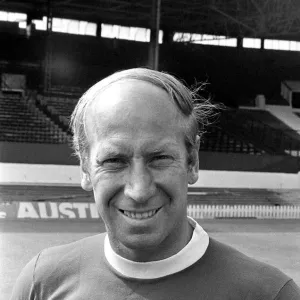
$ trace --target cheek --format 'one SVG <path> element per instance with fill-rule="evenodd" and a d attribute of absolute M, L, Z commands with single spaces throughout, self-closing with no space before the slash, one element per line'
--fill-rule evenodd
<path fill-rule="evenodd" d="M 169 194 L 171 198 L 176 198 L 181 197 L 186 194 L 187 189 L 188 181 L 186 168 L 181 167 L 183 168 L 178 168 L 170 169 L 167 173 L 161 174 L 160 173 L 159 179 L 161 179 L 156 182 L 160 182 L 162 188 Z"/>
<path fill-rule="evenodd" d="M 105 211 L 109 206 L 113 200 L 116 195 L 122 190 L 122 180 L 117 176 L 109 176 L 105 175 L 107 176 L 99 176 L 92 182 L 93 186 L 94 197 L 98 210 Z"/>

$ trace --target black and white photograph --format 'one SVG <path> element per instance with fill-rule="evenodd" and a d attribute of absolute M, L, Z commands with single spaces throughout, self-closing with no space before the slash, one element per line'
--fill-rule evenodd
<path fill-rule="evenodd" d="M 0 0 L 0 300 L 300 300 L 300 0 Z"/>

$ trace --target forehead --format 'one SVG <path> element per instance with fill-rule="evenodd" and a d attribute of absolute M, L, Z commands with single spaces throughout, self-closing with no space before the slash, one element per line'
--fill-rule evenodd
<path fill-rule="evenodd" d="M 182 116 L 168 93 L 161 88 L 150 83 L 137 80 L 128 80 L 119 82 L 112 84 L 99 93 L 87 108 L 85 119 L 85 124 L 89 135 L 93 134 L 104 136 L 118 134 L 122 132 L 127 134 L 131 133 L 132 138 L 134 134 L 145 135 L 162 134 L 162 135 L 178 133 L 182 128 L 181 124 Z"/>
<path fill-rule="evenodd" d="M 167 108 L 174 110 L 176 107 L 168 93 L 163 89 L 151 83 L 140 80 L 134 79 L 125 79 L 115 82 L 114 82 L 103 88 L 99 91 L 89 105 L 92 107 L 93 112 L 101 112 L 114 110 L 118 107 L 129 107 L 133 111 L 139 108 L 140 105 L 147 105 L 147 108 L 154 107 Z"/>

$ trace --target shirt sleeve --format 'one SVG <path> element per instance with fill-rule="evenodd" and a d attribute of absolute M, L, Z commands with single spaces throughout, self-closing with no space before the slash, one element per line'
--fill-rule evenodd
<path fill-rule="evenodd" d="M 18 277 L 14 286 L 10 300 L 38 300 L 36 297 L 34 289 L 34 275 L 36 265 L 40 254 L 39 254 L 33 258 L 23 269 Z"/>
<path fill-rule="evenodd" d="M 274 300 L 300 300 L 300 289 L 295 283 L 293 280 L 291 280 L 287 282 L 279 292 Z"/>

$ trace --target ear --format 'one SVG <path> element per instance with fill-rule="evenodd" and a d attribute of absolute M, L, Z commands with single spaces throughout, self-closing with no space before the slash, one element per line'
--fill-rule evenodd
<path fill-rule="evenodd" d="M 196 142 L 194 147 L 193 148 L 191 153 L 190 154 L 190 162 L 188 168 L 188 184 L 193 184 L 198 180 L 199 164 L 199 154 L 200 142 L 200 138 L 197 134 L 196 138 Z"/>
<path fill-rule="evenodd" d="M 81 168 L 81 187 L 86 191 L 92 191 L 93 189 L 91 181 L 90 176 L 87 172 L 82 169 L 82 166 Z"/>

